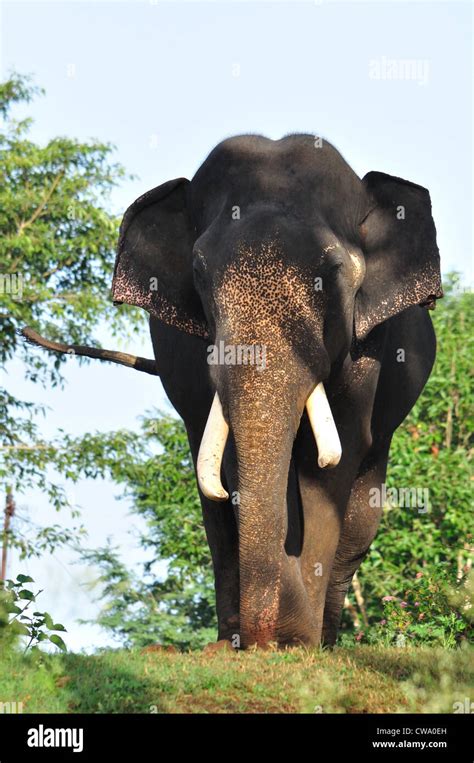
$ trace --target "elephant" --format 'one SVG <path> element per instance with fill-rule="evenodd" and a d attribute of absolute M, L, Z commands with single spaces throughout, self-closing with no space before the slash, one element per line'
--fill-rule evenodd
<path fill-rule="evenodd" d="M 147 310 L 157 370 L 169 399 L 184 422 L 193 459 L 215 580 L 218 639 L 240 647 L 336 644 L 346 593 L 376 534 L 383 506 L 370 498 L 384 487 L 391 439 L 420 396 L 435 360 L 436 338 L 428 311 L 442 295 L 439 254 L 428 189 L 377 170 L 360 178 L 330 142 L 307 134 L 291 134 L 279 140 L 249 134 L 226 139 L 214 148 L 193 177 L 170 180 L 139 197 L 125 212 L 120 230 L 112 290 L 113 303 L 139 306 Z"/>

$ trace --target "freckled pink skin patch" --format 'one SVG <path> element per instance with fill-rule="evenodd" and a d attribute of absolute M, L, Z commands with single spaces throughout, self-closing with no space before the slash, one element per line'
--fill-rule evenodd
<path fill-rule="evenodd" d="M 173 304 L 163 295 L 150 290 L 146 290 L 137 282 L 136 273 L 132 270 L 124 269 L 119 262 L 114 279 L 113 298 L 115 303 L 123 303 L 141 307 L 164 322 L 184 331 L 204 338 L 208 336 L 207 326 L 191 317 L 186 315 Z"/>

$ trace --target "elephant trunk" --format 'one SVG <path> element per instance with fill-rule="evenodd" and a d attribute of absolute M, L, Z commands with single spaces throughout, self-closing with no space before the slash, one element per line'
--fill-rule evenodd
<path fill-rule="evenodd" d="M 244 378 L 232 369 L 223 390 L 228 421 L 224 417 L 220 399 L 216 393 L 209 415 L 197 462 L 198 481 L 203 494 L 216 501 L 224 501 L 228 496 L 220 480 L 221 462 L 230 425 L 234 437 L 237 460 L 238 486 L 240 597 L 240 634 L 242 646 L 263 645 L 273 641 L 280 643 L 312 643 L 316 629 L 297 558 L 285 554 L 285 543 L 287 532 L 287 484 L 293 444 L 303 410 L 306 405 L 318 446 L 320 466 L 335 466 L 340 457 L 340 443 L 322 383 L 310 394 L 301 390 L 295 367 L 286 384 L 278 371 L 278 378 L 269 372 L 247 371 Z"/>
<path fill-rule="evenodd" d="M 238 471 L 240 600 L 240 634 L 242 646 L 263 645 L 273 641 L 288 642 L 301 630 L 301 619 L 307 619 L 307 602 L 299 571 L 292 564 L 284 549 L 287 532 L 287 484 L 295 427 L 284 405 L 275 400 L 263 416 L 258 402 L 242 401 L 232 408 L 231 424 L 235 440 Z M 309 639 L 310 628 L 308 622 L 303 630 L 307 631 Z M 282 608 L 283 598 L 286 602 Z"/>

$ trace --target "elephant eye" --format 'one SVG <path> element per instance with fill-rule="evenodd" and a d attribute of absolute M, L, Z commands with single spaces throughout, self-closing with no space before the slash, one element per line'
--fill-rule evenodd
<path fill-rule="evenodd" d="M 342 268 L 344 264 L 343 260 L 342 259 L 338 257 L 331 260 L 327 263 L 328 272 L 332 275 L 336 275 Z"/>

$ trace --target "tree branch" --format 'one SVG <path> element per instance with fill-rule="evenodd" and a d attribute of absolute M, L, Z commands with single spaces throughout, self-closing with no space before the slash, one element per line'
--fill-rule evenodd
<path fill-rule="evenodd" d="M 50 200 L 59 183 L 64 175 L 64 171 L 61 171 L 54 179 L 49 190 L 46 194 L 43 200 L 29 219 L 20 223 L 17 230 L 17 235 L 21 235 L 25 228 L 31 226 L 40 216 L 44 210 L 46 206 Z"/>
<path fill-rule="evenodd" d="M 69 345 L 50 341 L 40 335 L 30 327 L 26 327 L 20 332 L 27 340 L 27 341 L 50 351 L 66 354 L 73 355 L 85 356 L 101 360 L 105 360 L 132 368 L 153 375 L 159 375 L 155 360 L 149 359 L 120 352 L 86 346 L 76 345 Z"/>

